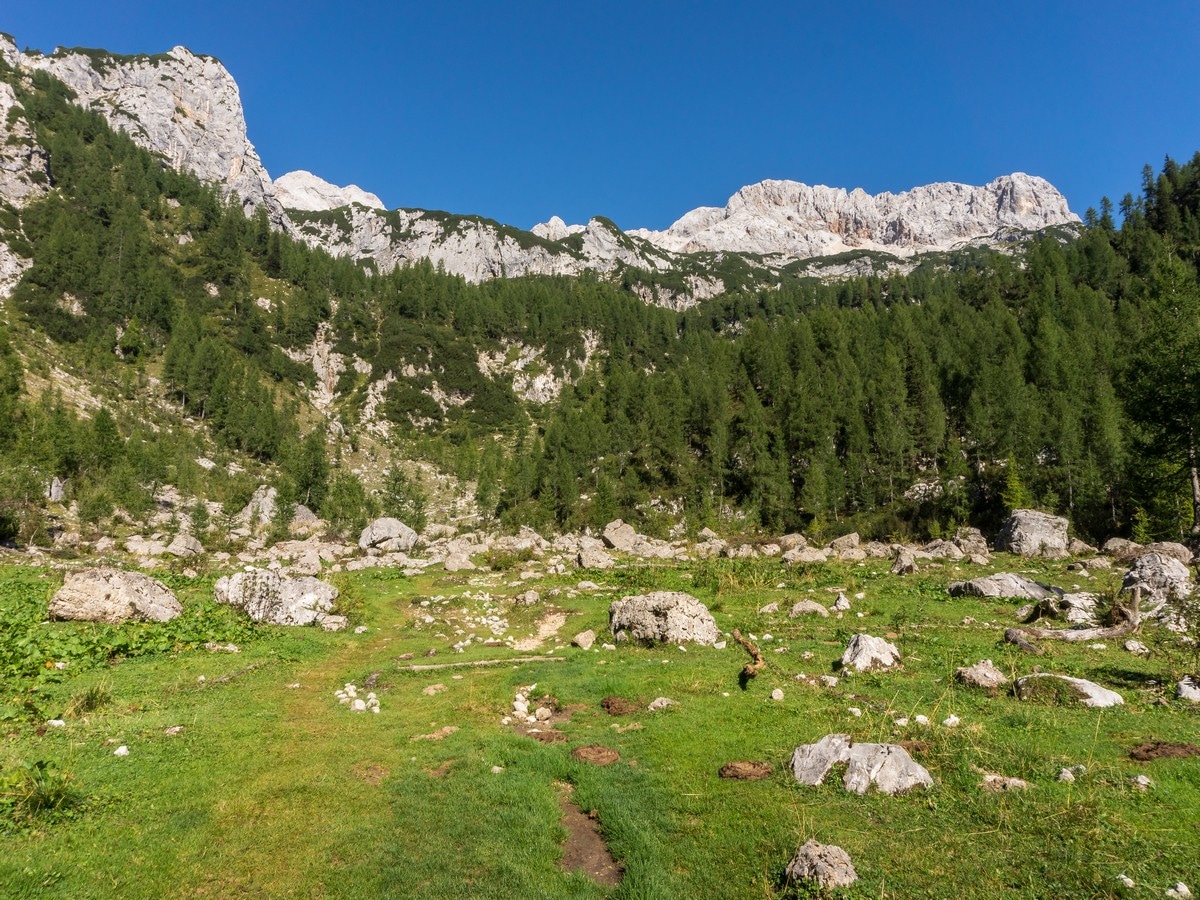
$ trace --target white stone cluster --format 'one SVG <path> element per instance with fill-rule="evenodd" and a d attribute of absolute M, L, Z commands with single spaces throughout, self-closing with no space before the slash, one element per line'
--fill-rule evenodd
<path fill-rule="evenodd" d="M 357 686 L 352 683 L 346 683 L 344 688 L 334 693 L 340 704 L 349 706 L 350 710 L 354 712 L 364 712 L 369 711 L 376 714 L 380 713 L 380 704 L 375 692 L 368 692 L 365 698 L 359 698 Z"/>
<path fill-rule="evenodd" d="M 553 714 L 552 710 L 547 707 L 538 707 L 531 712 L 530 707 L 530 697 L 538 685 L 536 683 L 518 688 L 512 705 L 513 715 L 504 717 L 502 724 L 508 725 L 514 722 L 532 725 L 549 720 Z"/>

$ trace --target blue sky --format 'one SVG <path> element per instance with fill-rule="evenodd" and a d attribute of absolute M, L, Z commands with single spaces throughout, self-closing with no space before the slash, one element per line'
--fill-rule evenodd
<path fill-rule="evenodd" d="M 158 53 L 177 44 L 220 58 L 238 80 L 252 140 L 272 176 L 303 167 L 337 184 L 358 183 L 392 205 L 481 214 L 526 228 L 557 213 L 570 223 L 605 214 L 623 227 L 663 228 L 692 207 L 722 204 L 737 188 L 769 177 L 893 192 L 938 180 L 980 184 L 1015 170 L 1043 176 L 1061 189 L 1076 212 L 1138 190 L 1143 163 L 1159 168 L 1166 154 L 1185 160 L 1200 148 L 1200 4 L 1193 2 L 936 2 L 832 4 L 799 2 L 507 2 L 303 2 L 103 3 L 58 0 L 17 5 L 0 14 L 0 27 L 23 47 L 92 46 L 127 53 Z"/>

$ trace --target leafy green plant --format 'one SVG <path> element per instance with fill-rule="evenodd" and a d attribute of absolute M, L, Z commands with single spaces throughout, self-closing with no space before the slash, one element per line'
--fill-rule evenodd
<path fill-rule="evenodd" d="M 83 795 L 73 784 L 74 778 L 70 773 L 64 772 L 52 763 L 44 760 L 34 762 L 22 761 L 13 769 L 0 775 L 0 808 L 9 818 L 17 820 L 31 816 L 51 814 L 79 807 L 83 802 Z"/>

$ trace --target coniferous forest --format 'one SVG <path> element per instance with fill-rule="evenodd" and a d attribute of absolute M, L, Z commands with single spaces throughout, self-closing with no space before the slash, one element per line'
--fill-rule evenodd
<path fill-rule="evenodd" d="M 1066 515 L 1083 538 L 1185 539 L 1198 522 L 1196 436 L 1200 421 L 1200 156 L 1142 171 L 1140 189 L 1088 212 L 1083 225 L 1031 236 L 1008 252 L 974 249 L 930 259 L 906 275 L 862 277 L 828 283 L 796 276 L 766 290 L 748 284 L 681 313 L 644 304 L 624 284 L 595 277 L 503 279 L 472 285 L 423 263 L 385 275 L 306 247 L 190 176 L 173 171 L 95 115 L 72 105 L 66 87 L 40 73 L 29 88 L 2 70 L 49 157 L 50 193 L 22 209 L 0 208 L 0 237 L 33 261 L 0 317 L 0 539 L 47 542 L 46 485 L 59 478 L 86 523 L 147 512 L 162 485 L 235 509 L 264 481 L 336 526 L 357 524 L 379 510 L 420 511 L 422 488 L 403 473 L 406 462 L 427 461 L 470 487 L 482 524 L 560 529 L 601 526 L 618 515 L 660 534 L 674 524 L 829 535 L 854 530 L 884 539 L 940 536 L 965 523 L 991 530 L 1011 508 L 1031 506 Z M 477 356 L 520 345 L 537 348 L 564 388 L 549 404 L 523 401 L 505 379 L 482 374 Z M 342 371 L 327 411 L 308 401 L 314 369 L 294 357 L 325 328 L 337 352 L 362 363 Z M 370 388 L 394 375 L 374 412 L 391 430 L 367 430 L 361 423 Z M 208 455 L 227 463 L 210 471 L 195 461 Z"/>

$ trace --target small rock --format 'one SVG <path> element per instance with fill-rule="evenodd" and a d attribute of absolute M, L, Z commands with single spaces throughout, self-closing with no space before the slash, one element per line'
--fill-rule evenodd
<path fill-rule="evenodd" d="M 972 666 L 957 669 L 955 673 L 955 679 L 965 685 L 982 688 L 993 691 L 1008 683 L 1007 677 L 994 665 L 990 659 L 985 659 Z"/>
<path fill-rule="evenodd" d="M 765 605 L 758 610 L 759 614 L 773 614 L 778 612 L 779 608 L 779 604 L 776 600 Z"/>
<path fill-rule="evenodd" d="M 777 688 L 772 691 L 770 695 L 770 699 L 774 701 L 782 701 L 784 698 L 784 692 L 780 689 Z"/>
<path fill-rule="evenodd" d="M 356 634 L 361 634 L 365 633 L 369 630 L 368 627 L 368 626 L 362 625 L 355 627 L 354 632 Z"/>
<path fill-rule="evenodd" d="M 928 717 L 924 715 L 918 715 L 914 717 L 914 721 L 919 725 L 923 726 L 927 726 L 931 723 Z"/>
<path fill-rule="evenodd" d="M 863 714 L 861 708 L 855 707 L 849 707 L 848 711 L 852 716 L 857 717 L 861 717 Z"/>
<path fill-rule="evenodd" d="M 1143 792 L 1148 791 L 1153 784 L 1152 780 L 1148 777 L 1144 775 L 1139 775 L 1131 779 L 1131 783 L 1134 788 Z"/>
<path fill-rule="evenodd" d="M 572 644 L 584 650 L 590 649 L 594 644 L 596 637 L 595 632 L 589 629 L 576 635 L 572 640 Z"/>
<path fill-rule="evenodd" d="M 859 633 L 852 638 L 841 659 L 844 668 L 862 672 L 878 669 L 890 669 L 900 664 L 901 658 L 899 650 L 892 644 L 881 638 Z"/>
<path fill-rule="evenodd" d="M 823 617 L 828 617 L 829 611 L 823 606 L 811 600 L 805 599 L 794 604 L 789 613 L 789 617 L 794 618 L 808 614 L 814 614 Z"/>
<path fill-rule="evenodd" d="M 1194 896 L 1187 885 L 1182 882 L 1177 882 L 1174 886 L 1166 892 L 1167 896 L 1175 898 L 1180 898 L 1180 900 L 1185 900 Z"/>
<path fill-rule="evenodd" d="M 174 736 L 180 734 L 184 729 L 184 727 L 179 725 L 171 726 L 164 729 L 164 734 L 170 736 Z"/>
<path fill-rule="evenodd" d="M 677 704 L 676 701 L 666 697 L 659 697 L 650 703 L 647 707 L 649 711 L 658 711 Z"/>
<path fill-rule="evenodd" d="M 1150 651 L 1146 644 L 1140 641 L 1131 639 L 1124 642 L 1123 648 L 1128 652 L 1137 655 L 1149 655 Z"/>
<path fill-rule="evenodd" d="M 444 684 L 438 683 L 436 684 L 425 687 L 422 692 L 424 696 L 434 696 L 448 689 Z"/>
<path fill-rule="evenodd" d="M 1135 881 L 1126 875 L 1126 874 L 1122 873 L 1117 876 L 1117 878 L 1125 887 L 1130 888 L 1136 887 Z"/>
<path fill-rule="evenodd" d="M 1068 783 L 1074 783 L 1076 779 L 1073 771 L 1069 768 L 1064 768 L 1059 771 L 1056 781 Z"/>
<path fill-rule="evenodd" d="M 961 721 L 956 715 L 951 714 L 942 723 L 944 727 L 951 728 L 957 727 Z"/>
<path fill-rule="evenodd" d="M 113 750 L 113 755 L 117 756 L 122 757 L 128 756 L 130 751 L 126 745 L 122 745 Z"/>
<path fill-rule="evenodd" d="M 1200 703 L 1200 681 L 1194 676 L 1189 675 L 1182 678 L 1178 683 L 1176 689 L 1177 698 L 1194 703 Z"/>
<path fill-rule="evenodd" d="M 60 719 L 51 719 L 46 722 L 47 727 L 60 728 L 65 727 L 65 721 Z"/>
<path fill-rule="evenodd" d="M 501 774 L 504 770 L 504 768 L 498 765 L 491 766 L 491 774 Z"/>

